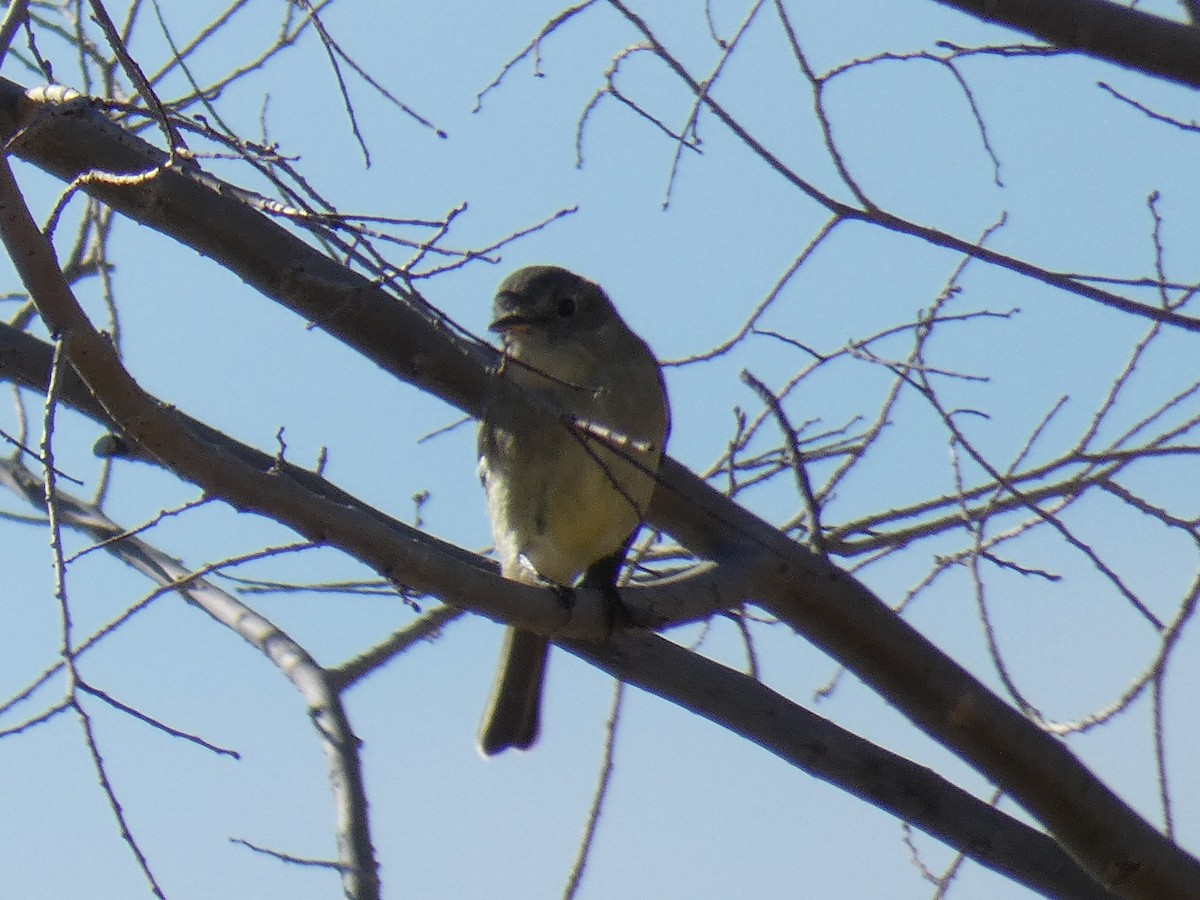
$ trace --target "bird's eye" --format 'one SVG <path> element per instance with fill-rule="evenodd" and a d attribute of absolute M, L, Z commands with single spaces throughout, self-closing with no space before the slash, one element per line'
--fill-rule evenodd
<path fill-rule="evenodd" d="M 576 309 L 576 302 L 574 298 L 569 296 L 563 296 L 558 299 L 557 312 L 560 317 L 565 318 L 569 317 L 575 313 Z"/>

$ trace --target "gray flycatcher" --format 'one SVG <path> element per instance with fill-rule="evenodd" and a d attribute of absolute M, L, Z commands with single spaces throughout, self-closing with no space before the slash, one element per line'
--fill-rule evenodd
<path fill-rule="evenodd" d="M 505 356 L 498 374 L 542 395 L 562 413 L 556 416 L 520 399 L 500 400 L 501 392 L 492 392 L 478 431 L 479 474 L 485 489 L 496 551 L 504 576 L 531 584 L 552 584 L 565 591 L 582 576 L 581 586 L 600 588 L 614 597 L 618 572 L 655 489 L 655 477 L 669 428 L 669 411 L 660 367 L 647 345 L 627 327 L 599 285 L 555 266 L 532 266 L 515 271 L 498 287 L 490 329 L 501 336 Z M 510 627 L 506 631 L 500 666 L 479 734 L 479 750 L 488 757 L 511 747 L 528 749 L 538 736 L 542 688 L 549 647 L 545 637 Z"/>

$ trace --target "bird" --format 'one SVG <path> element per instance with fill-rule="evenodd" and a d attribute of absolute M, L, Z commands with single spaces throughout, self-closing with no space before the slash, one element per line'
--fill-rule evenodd
<path fill-rule="evenodd" d="M 572 586 L 600 588 L 617 603 L 615 584 L 626 553 L 643 520 L 655 488 L 656 474 L 669 432 L 670 412 L 661 369 L 649 346 L 628 327 L 600 285 L 559 266 L 534 265 L 512 272 L 497 288 L 490 330 L 500 335 L 503 355 L 495 375 L 541 395 L 559 415 L 510 392 L 489 390 L 477 434 L 478 470 L 485 492 L 496 552 L 503 576 L 531 584 L 554 586 L 566 599 Z M 544 636 L 507 626 L 499 666 L 477 739 L 481 753 L 488 758 L 509 748 L 528 749 L 537 740 L 549 643 Z"/>

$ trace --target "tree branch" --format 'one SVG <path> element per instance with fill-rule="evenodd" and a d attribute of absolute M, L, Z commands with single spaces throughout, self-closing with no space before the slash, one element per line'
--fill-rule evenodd
<path fill-rule="evenodd" d="M 68 183 L 76 185 L 130 219 L 161 232 L 213 259 L 264 295 L 284 305 L 402 380 L 429 388 L 446 402 L 475 415 L 487 370 L 482 362 L 495 357 L 495 351 L 453 336 L 444 322 L 433 316 L 415 294 L 390 291 L 311 246 L 243 200 L 246 192 L 194 169 L 170 168 L 167 154 L 108 121 L 89 100 L 64 88 L 26 90 L 0 77 L 0 138 L 7 142 L 7 150 Z"/>
<path fill-rule="evenodd" d="M 823 719 L 751 677 L 703 657 L 652 633 L 626 632 L 603 644 L 568 642 L 562 646 L 574 654 L 628 682 L 694 712 L 742 736 L 784 760 L 912 824 L 982 864 L 1045 895 L 1059 899 L 1117 897 L 1085 875 L 1055 841 L 946 781 L 931 770 L 890 752 Z"/>
<path fill-rule="evenodd" d="M 63 524 L 93 537 L 108 552 L 161 587 L 172 588 L 188 601 L 262 652 L 301 693 L 326 755 L 335 810 L 340 871 L 346 896 L 358 900 L 371 900 L 380 896 L 379 870 L 370 836 L 367 798 L 359 751 L 360 743 L 352 729 L 335 680 L 292 638 L 251 608 L 145 541 L 131 534 L 88 504 L 58 490 L 56 496 L 57 510 Z M 0 480 L 30 502 L 44 509 L 41 482 L 18 465 L 0 466 Z"/>
<path fill-rule="evenodd" d="M 985 21 L 1016 29 L 1065 49 L 1075 50 L 1096 58 L 1193 87 L 1200 87 L 1200 29 L 1106 0 L 934 0 L 942 5 L 953 7 Z"/>

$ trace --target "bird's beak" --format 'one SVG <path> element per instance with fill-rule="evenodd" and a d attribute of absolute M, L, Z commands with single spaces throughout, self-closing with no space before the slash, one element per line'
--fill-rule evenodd
<path fill-rule="evenodd" d="M 528 317 L 513 313 L 508 313 L 498 317 L 488 326 L 488 330 L 503 335 L 525 330 L 533 323 Z"/>
<path fill-rule="evenodd" d="M 490 331 L 504 335 L 523 332 L 536 323 L 533 317 L 529 315 L 522 297 L 508 292 L 502 292 L 495 297 L 495 318 L 489 326 Z"/>

